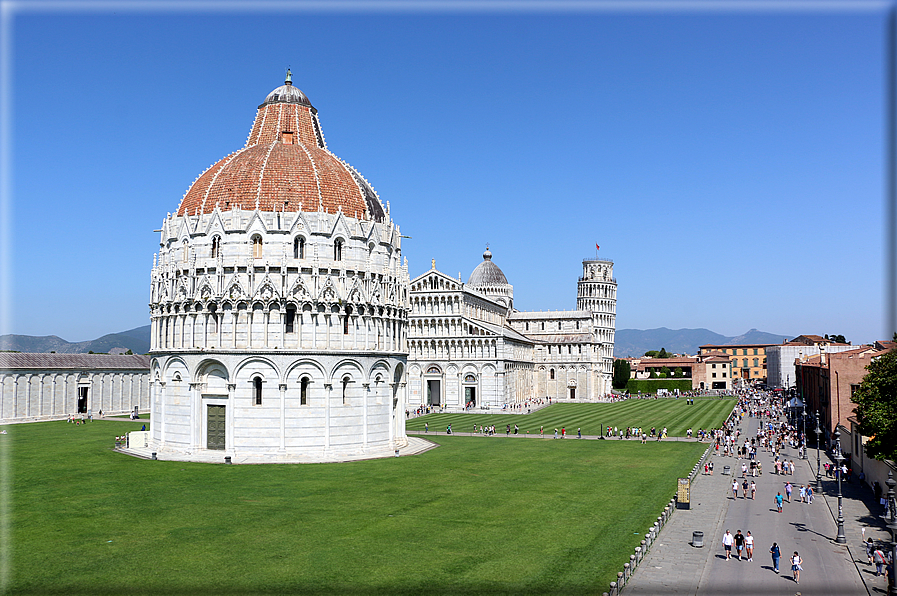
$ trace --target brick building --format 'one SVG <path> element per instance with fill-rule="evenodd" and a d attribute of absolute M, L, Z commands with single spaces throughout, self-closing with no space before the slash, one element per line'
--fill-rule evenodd
<path fill-rule="evenodd" d="M 871 360 L 887 351 L 889 342 L 876 342 L 875 345 L 857 347 L 851 350 L 834 353 L 827 353 L 824 346 L 820 354 L 804 357 L 795 361 L 797 391 L 806 404 L 808 413 L 817 412 L 827 437 L 840 425 L 846 428 L 850 427 L 849 418 L 854 415 L 856 406 L 851 398 L 860 385 Z"/>

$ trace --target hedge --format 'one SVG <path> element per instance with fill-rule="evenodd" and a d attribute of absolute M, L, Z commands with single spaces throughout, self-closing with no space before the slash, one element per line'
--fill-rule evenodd
<path fill-rule="evenodd" d="M 671 390 L 679 389 L 680 392 L 692 390 L 692 381 L 690 378 L 686 379 L 630 379 L 626 386 L 626 390 L 630 393 L 656 393 L 658 389 L 664 389 Z"/>

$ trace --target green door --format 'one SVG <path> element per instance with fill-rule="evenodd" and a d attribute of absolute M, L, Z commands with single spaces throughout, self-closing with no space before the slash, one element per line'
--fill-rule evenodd
<path fill-rule="evenodd" d="M 226 435 L 225 430 L 226 406 L 222 405 L 208 405 L 207 420 L 207 449 L 225 450 L 225 439 Z"/>

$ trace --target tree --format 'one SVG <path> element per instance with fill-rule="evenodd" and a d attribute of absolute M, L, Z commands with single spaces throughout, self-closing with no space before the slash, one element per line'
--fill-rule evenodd
<path fill-rule="evenodd" d="M 670 371 L 669 367 L 665 366 L 664 365 L 661 369 L 661 374 L 662 378 L 666 378 L 670 377 Z"/>
<path fill-rule="evenodd" d="M 672 356 L 664 349 L 666 348 L 661 348 L 660 352 L 659 352 L 657 357 L 660 358 L 669 358 Z"/>
<path fill-rule="evenodd" d="M 880 460 L 897 458 L 897 350 L 893 349 L 871 362 L 859 388 L 851 399 L 857 404 L 856 413 L 861 434 L 871 437 L 865 444 L 866 455 Z M 897 332 L 893 339 L 897 342 Z"/>
<path fill-rule="evenodd" d="M 683 371 L 681 367 L 676 367 L 674 371 L 674 376 L 677 377 L 682 377 L 683 375 Z"/>
<path fill-rule="evenodd" d="M 651 351 L 647 351 L 644 355 L 646 357 L 654 358 L 658 357 L 659 352 L 656 350 L 649 350 Z"/>
<path fill-rule="evenodd" d="M 613 366 L 613 375 L 612 386 L 616 389 L 624 389 L 629 381 L 631 373 L 631 367 L 628 361 L 621 359 L 615 359 Z"/>
<path fill-rule="evenodd" d="M 844 335 L 833 335 L 825 334 L 824 338 L 833 342 L 845 344 L 849 344 L 846 339 Z"/>

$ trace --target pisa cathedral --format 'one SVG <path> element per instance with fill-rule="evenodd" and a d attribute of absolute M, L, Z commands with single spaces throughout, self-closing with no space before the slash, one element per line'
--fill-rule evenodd
<path fill-rule="evenodd" d="M 616 300 L 616 281 L 613 277 L 613 262 L 605 259 L 587 259 L 583 261 L 583 273 L 578 282 L 576 311 L 519 311 L 513 308 L 513 287 L 493 260 L 488 247 L 482 261 L 472 272 L 466 284 L 437 270 L 433 261 L 430 270 L 411 281 L 408 340 L 408 400 L 410 406 L 444 406 L 450 408 L 498 408 L 548 396 L 554 400 L 597 400 L 611 392 Z"/>

